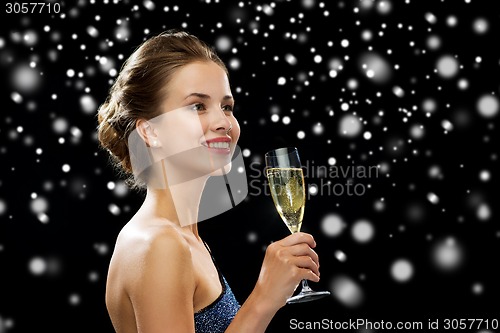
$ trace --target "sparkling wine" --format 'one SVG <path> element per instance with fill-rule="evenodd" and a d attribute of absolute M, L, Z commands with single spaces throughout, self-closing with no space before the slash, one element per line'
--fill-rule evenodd
<path fill-rule="evenodd" d="M 300 168 L 269 168 L 267 171 L 267 176 L 269 183 L 271 194 L 275 205 L 279 214 L 289 229 L 291 233 L 299 232 L 300 230 L 304 213 L 305 201 L 305 191 L 303 174 L 303 170 Z"/>
<path fill-rule="evenodd" d="M 267 170 L 266 173 L 269 183 L 272 198 L 279 214 L 289 229 L 291 233 L 299 232 L 301 227 L 304 212 L 305 200 L 305 192 L 304 177 L 297 148 L 293 147 L 285 147 L 268 151 L 265 155 L 266 166 Z M 314 291 L 308 285 L 307 280 L 303 279 L 301 284 L 302 286 L 300 293 L 288 298 L 286 303 L 298 303 L 312 301 L 330 295 L 330 291 Z"/>

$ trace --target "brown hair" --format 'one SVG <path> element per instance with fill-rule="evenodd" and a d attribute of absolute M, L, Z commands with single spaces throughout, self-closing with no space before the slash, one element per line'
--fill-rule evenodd
<path fill-rule="evenodd" d="M 118 76 L 110 90 L 106 100 L 100 107 L 98 111 L 98 138 L 101 146 L 110 153 L 114 166 L 121 170 L 124 175 L 129 176 L 129 185 L 138 185 L 134 180 L 128 144 L 128 136 L 136 127 L 137 119 L 144 119 L 148 120 L 160 114 L 160 105 L 166 96 L 165 88 L 177 69 L 195 61 L 213 61 L 227 72 L 227 68 L 212 48 L 196 37 L 183 31 L 176 31 L 170 30 L 148 39 L 140 45 L 124 63 Z"/>

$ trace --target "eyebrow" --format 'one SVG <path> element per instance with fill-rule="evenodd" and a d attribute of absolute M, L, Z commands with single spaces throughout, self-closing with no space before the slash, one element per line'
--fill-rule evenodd
<path fill-rule="evenodd" d="M 209 99 L 211 98 L 209 95 L 201 93 L 192 93 L 185 97 L 185 99 L 188 99 L 190 97 L 197 97 L 201 99 Z M 222 98 L 223 101 L 230 100 L 234 100 L 233 96 L 227 95 Z"/>

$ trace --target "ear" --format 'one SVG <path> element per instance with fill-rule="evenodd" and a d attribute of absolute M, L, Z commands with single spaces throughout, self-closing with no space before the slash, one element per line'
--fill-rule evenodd
<path fill-rule="evenodd" d="M 150 147 L 156 148 L 161 147 L 161 142 L 158 137 L 151 123 L 144 119 L 138 119 L 136 122 L 136 128 L 139 134 L 149 148 Z"/>

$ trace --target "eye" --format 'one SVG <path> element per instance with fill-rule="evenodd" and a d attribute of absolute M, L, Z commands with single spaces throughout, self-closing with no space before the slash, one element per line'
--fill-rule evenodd
<path fill-rule="evenodd" d="M 204 104 L 202 103 L 197 103 L 191 106 L 191 110 L 194 111 L 201 112 L 206 110 L 206 108 Z"/>
<path fill-rule="evenodd" d="M 227 104 L 229 105 L 226 105 L 222 106 L 222 110 L 225 112 L 233 112 L 233 105 Z"/>

